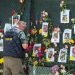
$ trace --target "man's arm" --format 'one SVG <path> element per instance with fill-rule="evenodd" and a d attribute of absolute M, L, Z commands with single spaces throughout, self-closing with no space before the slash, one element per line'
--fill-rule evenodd
<path fill-rule="evenodd" d="M 20 38 L 22 45 L 23 48 L 26 49 L 28 48 L 28 40 L 24 32 L 21 32 L 20 35 L 21 35 Z"/>

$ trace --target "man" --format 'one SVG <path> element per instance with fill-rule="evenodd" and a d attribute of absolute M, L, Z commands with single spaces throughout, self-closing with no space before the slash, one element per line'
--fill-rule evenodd
<path fill-rule="evenodd" d="M 22 63 L 22 59 L 24 59 L 24 55 L 25 57 L 24 52 L 24 51 L 28 46 L 27 42 L 27 38 L 23 31 L 26 27 L 26 23 L 22 21 L 19 21 L 17 25 L 14 27 L 13 27 L 8 31 L 4 33 L 4 49 L 3 53 L 4 61 L 4 66 L 3 75 L 20 75 L 22 73 L 23 75 L 24 71 L 23 73 Z"/>

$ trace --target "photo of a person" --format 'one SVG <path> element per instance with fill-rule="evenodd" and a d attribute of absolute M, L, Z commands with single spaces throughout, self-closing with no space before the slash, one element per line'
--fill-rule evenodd
<path fill-rule="evenodd" d="M 48 54 L 48 58 L 50 58 L 51 59 L 53 55 L 53 51 L 50 51 Z"/>
<path fill-rule="evenodd" d="M 72 48 L 72 56 L 75 57 L 75 44 Z"/>
<path fill-rule="evenodd" d="M 43 22 L 42 25 L 42 35 L 46 37 L 48 36 L 48 22 Z"/>
<path fill-rule="evenodd" d="M 43 32 L 48 32 L 48 25 L 43 25 Z"/>
<path fill-rule="evenodd" d="M 71 46 L 70 49 L 70 60 L 75 61 L 75 45 L 73 46 Z"/>
<path fill-rule="evenodd" d="M 73 48 L 72 49 L 72 56 L 74 56 L 75 58 L 75 47 Z"/>
<path fill-rule="evenodd" d="M 54 62 L 54 48 L 49 48 L 46 53 L 46 59 L 50 62 Z"/>
<path fill-rule="evenodd" d="M 58 58 L 58 62 L 61 62 L 66 63 L 67 61 L 67 49 L 65 48 L 61 49 L 60 49 Z"/>
<path fill-rule="evenodd" d="M 0 51 L 3 51 L 3 34 L 4 33 L 0 32 Z"/>
<path fill-rule="evenodd" d="M 65 37 L 64 35 L 65 38 L 63 39 L 69 39 L 70 34 L 69 33 L 65 33 Z"/>
<path fill-rule="evenodd" d="M 69 9 L 65 9 L 65 10 L 60 12 L 60 23 L 69 23 L 69 16 L 70 10 Z"/>
<path fill-rule="evenodd" d="M 56 39 L 58 39 L 58 33 L 54 33 L 54 34 L 53 38 Z"/>
<path fill-rule="evenodd" d="M 53 43 L 59 43 L 60 39 L 60 32 L 52 32 L 52 36 L 51 41 Z"/>
<path fill-rule="evenodd" d="M 41 47 L 35 47 L 34 50 L 35 56 L 39 57 L 38 56 L 39 48 Z"/>
<path fill-rule="evenodd" d="M 61 61 L 65 60 L 65 52 L 63 51 L 61 51 L 60 60 L 63 60 Z"/>
<path fill-rule="evenodd" d="M 72 34 L 72 30 L 70 29 L 65 29 L 63 33 L 63 43 L 69 43 L 70 38 L 71 40 Z"/>
<path fill-rule="evenodd" d="M 67 22 L 68 18 L 67 20 L 67 15 L 63 15 L 62 20 Z"/>
<path fill-rule="evenodd" d="M 38 54 L 41 53 L 41 44 L 34 44 L 33 51 L 34 56 L 38 57 Z"/>

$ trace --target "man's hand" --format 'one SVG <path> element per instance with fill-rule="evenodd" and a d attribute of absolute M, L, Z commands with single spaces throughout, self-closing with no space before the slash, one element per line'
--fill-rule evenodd
<path fill-rule="evenodd" d="M 23 46 L 22 47 L 25 49 L 29 48 L 28 47 L 28 44 L 26 43 L 21 45 Z"/>

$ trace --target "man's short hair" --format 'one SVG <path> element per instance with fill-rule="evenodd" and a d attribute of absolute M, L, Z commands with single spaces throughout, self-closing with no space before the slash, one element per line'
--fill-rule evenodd
<path fill-rule="evenodd" d="M 20 15 L 15 15 L 14 14 L 13 19 L 19 19 L 20 21 Z"/>
<path fill-rule="evenodd" d="M 19 19 L 18 16 L 13 16 L 13 19 Z"/>

